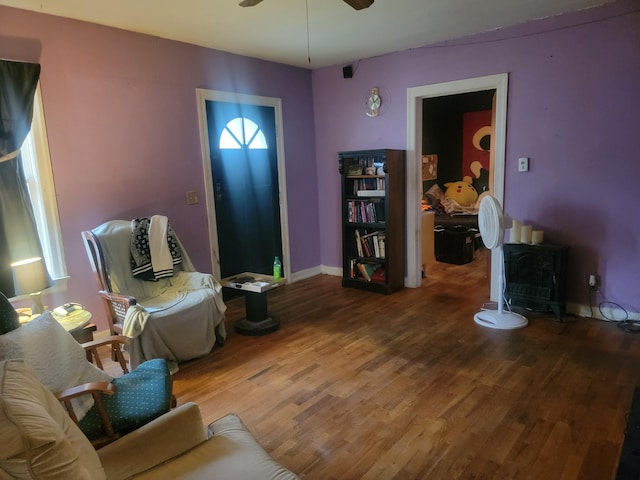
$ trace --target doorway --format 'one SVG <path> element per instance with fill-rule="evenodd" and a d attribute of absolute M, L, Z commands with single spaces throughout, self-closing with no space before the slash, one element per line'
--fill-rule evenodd
<path fill-rule="evenodd" d="M 492 138 L 492 150 L 493 162 L 491 166 L 493 183 L 491 189 L 493 195 L 503 204 L 504 192 L 504 182 L 506 123 L 506 107 L 508 74 L 495 75 L 409 88 L 407 94 L 407 205 L 407 273 L 406 286 L 415 288 L 420 286 L 422 269 L 421 254 L 419 247 L 422 238 L 420 201 L 422 194 L 421 158 L 423 153 L 423 104 L 425 99 L 488 90 L 495 90 L 494 121 L 494 130 Z M 497 296 L 499 264 L 499 256 L 491 254 L 491 298 L 495 300 Z"/>
<path fill-rule="evenodd" d="M 275 255 L 281 259 L 285 276 L 289 275 L 288 236 L 286 226 L 286 198 L 284 186 L 284 164 L 282 151 L 281 108 L 279 99 L 241 95 L 199 89 L 197 93 L 203 165 L 212 262 L 214 274 L 218 279 L 244 272 L 271 274 Z"/>

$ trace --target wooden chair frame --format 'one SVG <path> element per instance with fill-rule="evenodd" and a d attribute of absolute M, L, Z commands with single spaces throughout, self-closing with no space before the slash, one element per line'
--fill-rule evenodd
<path fill-rule="evenodd" d="M 102 395 L 113 395 L 117 389 L 111 382 L 92 382 L 69 388 L 60 392 L 54 393 L 61 402 L 74 422 L 78 424 L 79 422 L 71 404 L 71 399 L 88 394 L 92 395 L 97 410 L 102 424 L 105 431 L 105 436 L 91 441 L 95 448 L 99 448 L 119 438 L 121 435 L 114 431 L 110 418 L 102 400 Z M 98 350 L 99 347 L 108 346 L 122 369 L 123 374 L 129 373 L 126 360 L 122 351 L 122 346 L 128 344 L 128 338 L 117 335 L 81 344 L 87 353 L 87 357 L 92 359 L 98 368 L 104 369 Z"/>
<path fill-rule="evenodd" d="M 106 435 L 91 442 L 95 448 L 99 448 L 115 440 L 122 435 L 114 431 L 111 420 L 102 400 L 102 395 L 114 395 L 117 389 L 111 382 L 91 382 L 70 388 L 54 394 L 63 405 L 75 423 L 79 423 L 71 403 L 71 399 L 88 394 L 92 396 Z M 129 343 L 129 339 L 121 335 L 114 335 L 106 338 L 81 344 L 87 353 L 87 357 L 100 369 L 104 371 L 98 348 L 108 346 L 122 370 L 123 374 L 129 373 L 126 359 L 121 348 Z M 175 408 L 178 402 L 172 392 L 170 408 Z"/>
<path fill-rule="evenodd" d="M 83 231 L 82 235 L 87 253 L 94 276 L 99 287 L 99 294 L 102 300 L 105 311 L 110 321 L 109 327 L 111 335 L 122 335 L 124 321 L 128 308 L 136 304 L 136 299 L 131 296 L 113 293 L 108 270 L 100 244 L 93 232 L 89 231 Z"/>

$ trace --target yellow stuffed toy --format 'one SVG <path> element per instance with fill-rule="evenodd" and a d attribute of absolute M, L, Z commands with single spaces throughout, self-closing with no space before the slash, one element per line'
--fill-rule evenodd
<path fill-rule="evenodd" d="M 471 206 L 478 200 L 478 193 L 471 183 L 466 181 L 457 181 L 455 182 L 449 182 L 444 184 L 447 188 L 445 192 L 445 196 L 453 200 L 461 206 Z"/>

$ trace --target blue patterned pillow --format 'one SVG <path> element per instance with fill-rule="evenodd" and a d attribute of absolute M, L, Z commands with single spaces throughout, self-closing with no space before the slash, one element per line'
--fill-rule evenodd
<path fill-rule="evenodd" d="M 15 310 L 7 298 L 0 291 L 0 335 L 4 334 L 13 330 L 14 330 L 20 326 L 18 313 Z"/>
<path fill-rule="evenodd" d="M 103 402 L 115 431 L 123 435 L 140 427 L 170 410 L 171 406 L 172 382 L 171 373 L 165 360 L 156 358 L 144 362 L 131 372 L 120 377 L 114 378 L 112 382 L 116 388 L 115 395 L 103 395 Z M 93 406 L 79 423 L 80 428 L 90 440 L 95 440 L 105 435 L 96 405 Z"/>

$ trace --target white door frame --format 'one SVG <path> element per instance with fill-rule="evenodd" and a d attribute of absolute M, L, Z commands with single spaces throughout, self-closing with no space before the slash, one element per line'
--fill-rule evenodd
<path fill-rule="evenodd" d="M 495 151 L 492 194 L 503 206 L 506 141 L 507 92 L 508 82 L 508 73 L 494 75 L 408 88 L 407 93 L 407 203 L 406 207 L 407 217 L 407 275 L 405 286 L 415 288 L 421 285 L 421 236 L 421 214 L 420 201 L 422 194 L 421 169 L 423 114 L 423 99 L 492 89 L 496 89 L 495 118 Z M 498 274 L 501 268 L 499 256 L 491 253 L 491 299 L 496 300 L 498 291 Z"/>
<path fill-rule="evenodd" d="M 284 273 L 285 278 L 291 278 L 290 253 L 288 226 L 285 162 L 282 120 L 282 102 L 280 98 L 258 96 L 197 88 L 196 93 L 201 145 L 201 151 L 205 189 L 211 259 L 214 277 L 220 279 L 220 261 L 218 237 L 210 157 L 210 148 L 205 103 L 207 101 L 213 101 L 274 107 L 275 116 L 276 140 L 281 232 Z"/>

